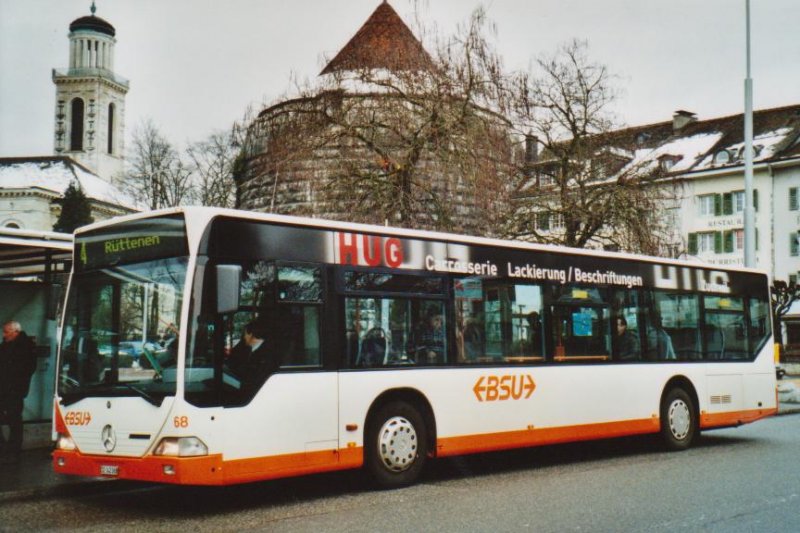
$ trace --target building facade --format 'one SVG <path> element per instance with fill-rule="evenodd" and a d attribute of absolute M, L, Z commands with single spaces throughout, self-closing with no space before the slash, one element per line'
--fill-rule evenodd
<path fill-rule="evenodd" d="M 86 168 L 66 156 L 47 156 L 43 157 L 11 158 L 0 158 L 0 227 L 30 230 L 51 231 L 61 212 L 61 206 L 54 201 L 62 198 L 70 183 L 75 183 L 83 192 L 90 204 L 92 216 L 96 222 L 140 210 L 136 201 L 118 188 L 97 176 Z"/>
<path fill-rule="evenodd" d="M 57 155 L 65 155 L 71 157 L 102 178 L 111 181 L 122 172 L 125 152 L 124 135 L 125 97 L 129 88 L 129 82 L 114 72 L 114 53 L 116 30 L 111 24 L 95 15 L 95 7 L 92 3 L 92 14 L 74 20 L 69 27 L 69 65 L 67 69 L 53 69 L 52 80 L 56 87 L 54 134 L 54 150 Z"/>
<path fill-rule="evenodd" d="M 55 85 L 54 156 L 0 158 L 0 227 L 36 231 L 51 231 L 60 214 L 61 206 L 53 201 L 62 198 L 70 183 L 77 184 L 89 200 L 92 218 L 97 221 L 137 211 L 141 206 L 115 183 L 114 178 L 123 171 L 124 155 L 124 111 L 128 82 L 114 73 L 115 29 L 110 23 L 94 15 L 96 7 L 92 4 L 92 14 L 74 20 L 69 27 L 69 69 L 52 71 L 52 79 Z"/>

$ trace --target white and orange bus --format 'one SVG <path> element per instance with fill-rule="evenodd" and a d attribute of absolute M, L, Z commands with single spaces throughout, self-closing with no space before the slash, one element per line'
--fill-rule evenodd
<path fill-rule="evenodd" d="M 413 483 L 428 459 L 486 451 L 659 432 L 669 449 L 686 449 L 703 430 L 745 424 L 776 413 L 776 384 L 767 275 L 761 272 L 652 258 L 416 231 L 205 208 L 181 208 L 128 216 L 82 228 L 76 233 L 73 269 L 63 318 L 54 420 L 54 468 L 59 473 L 202 485 L 223 485 L 364 466 L 385 488 Z"/>

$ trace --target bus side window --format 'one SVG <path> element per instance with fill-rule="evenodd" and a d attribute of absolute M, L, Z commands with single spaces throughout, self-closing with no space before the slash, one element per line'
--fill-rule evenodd
<path fill-rule="evenodd" d="M 554 361 L 601 361 L 610 359 L 610 313 L 603 289 L 572 286 L 555 286 L 553 304 L 551 308 L 553 322 L 554 346 Z"/>
<path fill-rule="evenodd" d="M 363 298 L 347 297 L 345 301 L 345 342 L 350 366 L 356 368 L 367 368 L 388 366 L 438 364 L 444 363 L 447 350 L 444 302 L 436 300 L 419 300 L 415 299 L 367 297 Z"/>
<path fill-rule="evenodd" d="M 470 364 L 491 362 L 520 363 L 529 363 L 543 360 L 542 288 L 538 285 L 509 283 L 483 279 L 478 276 L 453 280 L 455 300 L 456 324 L 456 350 L 458 362 Z"/>
<path fill-rule="evenodd" d="M 757 355 L 757 351 L 761 345 L 767 338 L 770 332 L 770 306 L 767 299 L 749 298 L 749 337 L 750 341 L 749 352 L 749 358 L 752 359 Z"/>
<path fill-rule="evenodd" d="M 706 352 L 709 359 L 747 359 L 749 353 L 747 334 L 745 323 L 744 302 L 741 297 L 705 295 L 702 300 L 705 313 L 705 323 L 704 334 L 706 346 Z"/>
<path fill-rule="evenodd" d="M 696 295 L 658 291 L 653 291 L 647 294 L 647 303 L 643 310 L 645 330 L 644 357 L 649 360 L 694 360 L 703 358 L 700 341 L 699 312 L 699 301 Z"/>

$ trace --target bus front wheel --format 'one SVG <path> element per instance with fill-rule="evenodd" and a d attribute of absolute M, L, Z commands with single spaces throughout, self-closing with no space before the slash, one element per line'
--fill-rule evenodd
<path fill-rule="evenodd" d="M 678 451 L 688 449 L 696 437 L 697 430 L 697 423 L 695 406 L 691 396 L 682 388 L 674 388 L 664 396 L 661 406 L 661 433 L 662 439 L 667 449 Z"/>
<path fill-rule="evenodd" d="M 403 401 L 393 401 L 381 407 L 369 420 L 365 437 L 365 458 L 366 466 L 373 479 L 383 488 L 394 488 L 409 485 L 417 479 L 423 468 L 428 452 L 428 437 L 423 418 L 415 407 Z"/>

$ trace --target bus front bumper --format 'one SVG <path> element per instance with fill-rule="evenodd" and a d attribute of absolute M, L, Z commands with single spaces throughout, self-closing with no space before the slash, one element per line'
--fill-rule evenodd
<path fill-rule="evenodd" d="M 176 457 L 166 456 L 124 457 L 92 455 L 85 455 L 77 451 L 55 450 L 52 455 L 55 473 L 94 477 L 100 477 L 112 479 L 123 479 L 177 484 L 198 485 L 224 485 L 222 458 L 220 454 L 198 457 Z"/>

